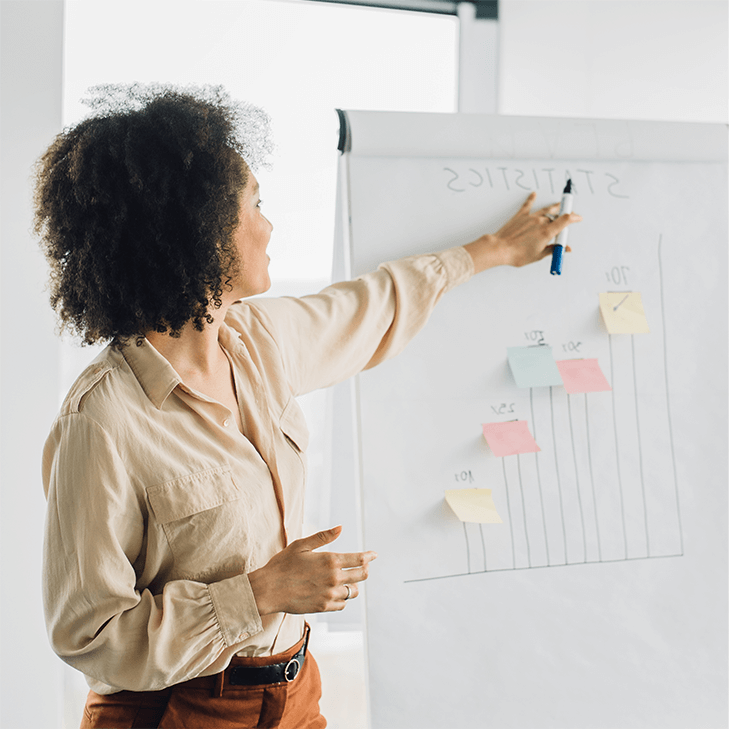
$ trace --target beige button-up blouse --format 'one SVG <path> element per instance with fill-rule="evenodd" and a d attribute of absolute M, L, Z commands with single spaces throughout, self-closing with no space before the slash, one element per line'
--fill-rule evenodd
<path fill-rule="evenodd" d="M 105 349 L 81 375 L 68 394 L 46 442 L 43 459 L 43 481 L 48 503 L 44 545 L 44 607 L 52 649 L 65 661 L 84 673 L 92 690 L 106 695 L 120 690 L 150 691 L 225 669 L 234 654 L 263 655 L 289 648 L 302 636 L 303 616 L 284 614 L 260 616 L 246 574 L 262 566 L 288 543 L 302 536 L 305 460 L 308 432 L 295 396 L 336 383 L 397 354 L 424 324 L 442 293 L 471 277 L 474 263 L 462 247 L 436 254 L 417 256 L 386 264 L 372 273 L 303 298 L 257 299 L 232 305 L 220 332 L 220 343 L 232 363 L 244 435 L 227 408 L 185 385 L 169 363 L 145 340 Z"/>

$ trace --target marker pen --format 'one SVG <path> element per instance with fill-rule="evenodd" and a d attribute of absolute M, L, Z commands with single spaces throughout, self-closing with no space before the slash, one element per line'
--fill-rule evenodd
<path fill-rule="evenodd" d="M 563 251 L 567 241 L 567 234 L 568 228 L 564 228 L 559 234 L 553 249 L 552 261 L 550 271 L 551 275 L 561 275 Z M 559 216 L 572 212 L 573 206 L 572 182 L 570 177 L 567 182 L 563 192 L 559 214 Z"/>

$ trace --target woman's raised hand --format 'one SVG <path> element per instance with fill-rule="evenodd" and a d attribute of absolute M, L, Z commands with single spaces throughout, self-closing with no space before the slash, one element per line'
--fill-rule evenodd
<path fill-rule="evenodd" d="M 368 578 L 368 564 L 377 556 L 375 552 L 347 553 L 319 552 L 314 551 L 334 541 L 341 533 L 341 525 L 295 541 L 273 557 L 266 565 L 248 575 L 260 615 L 281 612 L 297 614 L 342 610 L 347 599 L 356 597 L 360 592 L 356 584 Z"/>
<path fill-rule="evenodd" d="M 539 260 L 551 254 L 553 247 L 550 243 L 567 225 L 583 220 L 577 213 L 571 213 L 555 217 L 561 204 L 555 203 L 532 213 L 530 209 L 537 195 L 533 191 L 515 215 L 494 234 L 485 235 L 464 246 L 473 258 L 476 272 L 500 265 L 522 266 Z M 566 251 L 572 250 L 567 246 Z"/>

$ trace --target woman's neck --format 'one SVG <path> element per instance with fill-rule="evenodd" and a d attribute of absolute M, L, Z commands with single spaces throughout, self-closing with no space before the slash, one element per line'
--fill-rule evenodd
<path fill-rule="evenodd" d="M 146 338 L 161 355 L 165 357 L 184 381 L 189 379 L 198 380 L 216 376 L 222 367 L 228 367 L 228 362 L 219 344 L 218 337 L 228 306 L 210 311 L 214 323 L 206 323 L 202 331 L 197 331 L 191 322 L 187 322 L 183 327 L 179 336 L 172 337 L 169 332 L 161 333 L 153 331 L 146 333 Z"/>

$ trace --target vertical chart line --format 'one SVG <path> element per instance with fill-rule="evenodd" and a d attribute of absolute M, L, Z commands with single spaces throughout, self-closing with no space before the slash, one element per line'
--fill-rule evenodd
<path fill-rule="evenodd" d="M 507 504 L 507 509 L 511 539 L 513 568 L 516 568 L 515 551 L 515 546 L 513 526 L 510 504 L 508 482 L 506 474 L 505 463 L 505 457 L 501 458 Z"/>
<path fill-rule="evenodd" d="M 520 490 L 522 505 L 522 511 L 524 530 L 527 549 L 527 556 L 528 566 L 532 567 L 530 544 L 527 522 L 526 509 L 520 463 L 520 455 L 517 453 L 517 467 Z"/>
<path fill-rule="evenodd" d="M 539 452 L 534 453 L 537 477 L 538 490 L 542 517 L 545 549 L 547 564 L 551 564 L 550 560 L 547 530 L 547 525 L 542 488 L 539 464 Z M 533 395 L 533 388 L 530 388 L 530 409 L 534 440 L 538 441 L 536 423 L 534 412 Z"/>
<path fill-rule="evenodd" d="M 624 548 L 625 558 L 628 559 L 628 548 L 626 518 L 625 513 L 623 489 L 620 464 L 619 443 L 618 436 L 616 410 L 615 395 L 615 383 L 616 381 L 613 360 L 612 335 L 608 334 L 609 352 L 612 387 L 611 395 L 612 401 L 612 410 L 614 430 L 616 461 L 619 492 L 622 522 L 624 541 Z"/>
<path fill-rule="evenodd" d="M 481 540 L 483 557 L 484 563 L 484 572 L 488 572 L 487 559 L 486 548 L 484 535 L 483 530 L 483 525 L 479 523 L 479 528 Z"/>
<path fill-rule="evenodd" d="M 463 522 L 464 537 L 466 543 L 467 565 L 467 570 L 470 575 L 471 572 L 471 564 L 470 549 L 467 531 L 467 526 L 466 522 Z"/>
<path fill-rule="evenodd" d="M 573 457 L 575 476 L 575 480 L 578 503 L 580 515 L 583 540 L 583 547 L 584 561 L 587 562 L 587 547 L 585 521 L 581 495 L 579 474 L 574 435 L 573 423 L 571 407 L 571 395 L 567 393 L 567 405 L 570 435 Z"/>
<path fill-rule="evenodd" d="M 631 333 L 631 349 L 634 387 L 635 411 L 637 437 L 639 461 L 639 471 L 644 512 L 644 522 L 646 541 L 647 556 L 651 557 L 647 504 L 645 486 L 641 433 L 639 413 L 639 403 L 635 354 L 634 339 L 635 335 Z"/>
<path fill-rule="evenodd" d="M 561 485 L 558 462 L 556 439 L 556 432 L 554 420 L 553 393 L 553 387 L 549 386 L 549 391 L 551 422 L 552 431 L 555 467 L 558 490 L 563 537 L 564 551 L 564 560 L 566 565 L 568 562 L 568 554 L 566 528 L 564 514 L 564 510 Z"/>
<path fill-rule="evenodd" d="M 587 393 L 585 393 L 585 414 L 586 428 L 587 450 L 588 464 L 592 491 L 597 542 L 598 554 L 598 561 L 602 561 L 601 543 L 599 523 L 596 492 L 591 451 L 589 415 L 588 400 Z"/>
<path fill-rule="evenodd" d="M 679 495 L 677 471 L 675 454 L 673 432 L 669 391 L 668 364 L 666 337 L 666 325 L 664 295 L 663 270 L 662 265 L 662 234 L 659 234 L 658 250 L 659 282 L 661 306 L 661 314 L 663 337 L 663 348 L 664 370 L 667 414 L 671 455 L 674 479 L 674 486 L 679 532 L 680 550 L 682 556 L 684 552 L 682 526 Z"/>

